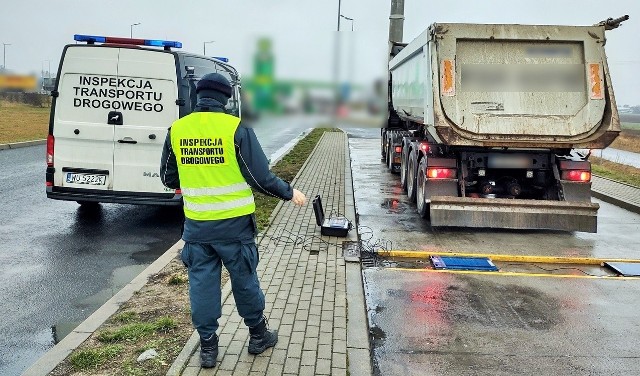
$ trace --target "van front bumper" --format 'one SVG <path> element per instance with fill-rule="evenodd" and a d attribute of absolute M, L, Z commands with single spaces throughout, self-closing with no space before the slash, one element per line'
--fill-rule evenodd
<path fill-rule="evenodd" d="M 173 193 L 149 193 L 118 191 L 110 191 L 82 189 L 55 187 L 46 187 L 47 197 L 51 199 L 71 201 L 127 204 L 165 206 L 182 206 L 182 195 Z"/>

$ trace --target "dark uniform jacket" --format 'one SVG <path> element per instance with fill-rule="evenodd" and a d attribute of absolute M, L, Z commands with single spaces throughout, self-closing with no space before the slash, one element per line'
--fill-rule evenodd
<path fill-rule="evenodd" d="M 293 195 L 293 190 L 290 184 L 274 175 L 269 169 L 269 163 L 252 128 L 243 127 L 242 122 L 237 128 L 234 139 L 236 154 L 241 172 L 247 183 L 256 191 L 285 200 L 290 200 Z M 222 241 L 250 240 L 255 237 L 257 230 L 255 216 L 252 214 L 235 218 L 209 221 L 199 221 L 185 218 L 184 231 L 182 238 L 187 242 L 210 243 Z M 175 154 L 172 149 L 169 129 L 164 145 L 161 162 L 161 178 L 164 185 L 169 188 L 176 189 L 180 188 L 180 184 Z M 194 112 L 224 112 L 224 105 L 212 99 L 202 98 L 198 102 Z"/>

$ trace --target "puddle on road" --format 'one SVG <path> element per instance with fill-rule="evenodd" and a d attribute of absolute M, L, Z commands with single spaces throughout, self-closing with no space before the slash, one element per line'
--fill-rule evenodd
<path fill-rule="evenodd" d="M 452 308 L 445 312 L 451 322 L 474 324 L 501 329 L 512 328 L 542 330 L 549 330 L 562 322 L 561 305 L 556 298 L 533 288 L 514 284 L 501 284 L 488 280 L 458 275 L 456 284 L 447 286 L 447 293 L 442 295 L 442 299 Z"/>
<path fill-rule="evenodd" d="M 383 346 L 386 339 L 386 333 L 380 328 L 376 326 L 374 326 L 369 329 L 370 334 L 371 342 L 374 348 L 377 348 Z"/>
<path fill-rule="evenodd" d="M 130 265 L 114 269 L 109 282 L 109 287 L 106 288 L 93 295 L 76 302 L 76 306 L 85 307 L 89 308 L 94 307 L 96 309 L 107 301 L 148 266 L 146 265 Z"/>
<path fill-rule="evenodd" d="M 381 207 L 388 210 L 387 211 L 388 213 L 392 213 L 399 214 L 404 213 L 409 207 L 408 203 L 403 202 L 398 199 L 394 198 L 387 198 L 381 203 Z"/>
<path fill-rule="evenodd" d="M 141 265 L 131 265 L 118 268 L 113 271 L 109 283 L 109 287 L 103 289 L 95 294 L 73 303 L 76 307 L 80 307 L 87 316 L 91 314 L 106 302 L 144 270 L 148 265 L 145 264 Z M 57 323 L 51 327 L 53 344 L 56 344 L 74 330 L 82 321 L 75 321 L 71 322 L 61 322 Z"/>
<path fill-rule="evenodd" d="M 73 322 L 61 322 L 56 324 L 51 327 L 52 342 L 54 345 L 58 343 L 75 329 L 82 321 L 75 321 Z"/>

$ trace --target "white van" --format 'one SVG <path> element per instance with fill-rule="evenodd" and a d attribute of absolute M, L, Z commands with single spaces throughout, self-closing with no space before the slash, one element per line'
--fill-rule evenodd
<path fill-rule="evenodd" d="M 195 84 L 204 74 L 215 72 L 225 75 L 234 87 L 234 93 L 228 104 L 229 112 L 238 115 L 240 111 L 240 78 L 236 70 L 222 59 L 202 56 L 171 50 L 181 47 L 181 42 L 78 35 L 73 39 L 87 44 L 66 45 L 63 51 L 56 86 L 51 94 L 53 98 L 47 145 L 46 193 L 48 198 L 75 201 L 81 204 L 94 204 L 98 202 L 161 205 L 181 205 L 181 191 L 165 188 L 160 179 L 159 164 L 167 130 L 175 120 L 190 113 L 196 103 Z"/>

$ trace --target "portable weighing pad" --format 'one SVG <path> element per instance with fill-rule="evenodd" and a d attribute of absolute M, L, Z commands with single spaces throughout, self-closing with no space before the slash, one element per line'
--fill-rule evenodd
<path fill-rule="evenodd" d="M 448 269 L 455 270 L 468 270 L 491 271 L 497 271 L 499 270 L 488 257 L 466 257 L 444 256 L 432 255 L 430 258 L 431 262 L 435 269 L 439 269 L 444 270 Z"/>

